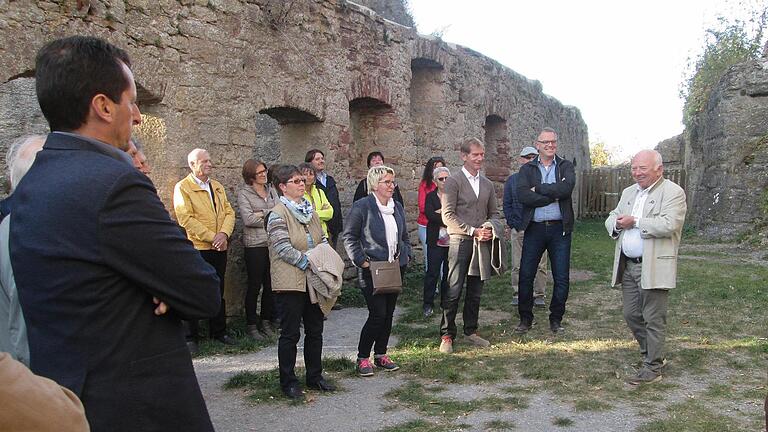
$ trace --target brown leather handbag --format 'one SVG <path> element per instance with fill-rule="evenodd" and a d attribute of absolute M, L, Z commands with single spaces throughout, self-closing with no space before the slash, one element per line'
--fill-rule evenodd
<path fill-rule="evenodd" d="M 385 261 L 370 261 L 370 268 L 373 285 L 373 295 L 397 293 L 401 293 L 403 288 L 402 280 L 399 263 L 399 259 L 395 259 L 393 262 Z"/>

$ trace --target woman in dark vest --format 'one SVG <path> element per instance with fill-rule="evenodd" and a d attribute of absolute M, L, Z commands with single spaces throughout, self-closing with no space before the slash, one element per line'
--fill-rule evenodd
<path fill-rule="evenodd" d="M 307 387 L 333 392 L 336 388 L 323 379 L 321 362 L 322 350 L 323 314 L 318 304 L 312 304 L 308 293 L 305 270 L 308 266 L 307 251 L 322 242 L 326 241 L 320 221 L 309 202 L 304 198 L 305 188 L 305 178 L 295 165 L 282 165 L 275 170 L 273 182 L 280 198 L 268 216 L 266 227 L 268 236 L 272 287 L 274 297 L 281 315 L 281 331 L 278 344 L 279 373 L 281 389 L 286 396 L 293 399 L 303 398 L 303 392 L 295 373 L 295 363 L 302 320 L 305 332 L 304 353 Z"/>

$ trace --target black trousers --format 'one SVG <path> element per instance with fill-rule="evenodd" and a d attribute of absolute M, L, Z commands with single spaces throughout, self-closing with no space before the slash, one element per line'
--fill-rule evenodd
<path fill-rule="evenodd" d="M 306 385 L 314 385 L 322 379 L 322 354 L 324 317 L 319 305 L 311 303 L 308 292 L 295 292 L 281 292 L 275 294 L 275 300 L 281 314 L 281 332 L 278 343 L 279 378 L 282 389 L 286 391 L 290 386 L 298 384 L 298 380 L 295 374 L 295 364 L 297 352 L 297 347 L 300 337 L 300 326 L 303 321 L 305 335 L 304 344 L 304 357 L 306 372 Z"/>
<path fill-rule="evenodd" d="M 442 298 L 443 315 L 441 322 L 441 336 L 449 336 L 455 339 L 457 332 L 455 320 L 462 291 L 466 292 L 463 309 L 464 331 L 465 336 L 477 332 L 480 303 L 484 284 L 479 276 L 467 276 L 473 250 L 473 239 L 469 237 L 455 237 L 451 236 L 448 254 L 449 269 L 448 274 L 448 290 Z"/>
<path fill-rule="evenodd" d="M 260 324 L 262 320 L 273 321 L 277 318 L 274 313 L 274 301 L 271 287 L 270 264 L 269 253 L 267 247 L 246 247 L 244 256 L 248 278 L 248 283 L 244 305 L 246 314 L 246 321 L 248 325 L 253 325 Z M 261 315 L 259 316 L 257 312 L 257 304 L 260 291 L 261 291 Z"/>
<path fill-rule="evenodd" d="M 383 355 L 387 353 L 388 342 L 391 332 L 394 310 L 395 310 L 398 294 L 385 294 L 373 295 L 373 284 L 370 269 L 364 268 L 362 274 L 365 283 L 361 290 L 366 302 L 369 312 L 368 317 L 361 331 L 358 348 L 358 358 L 369 358 L 372 347 L 374 351 L 374 355 Z M 404 272 L 404 267 L 401 267 L 401 276 Z"/>
<path fill-rule="evenodd" d="M 448 287 L 448 276 L 449 272 L 448 261 L 448 248 L 435 245 L 428 245 L 427 256 L 427 268 L 424 281 L 423 290 L 423 306 L 433 306 L 434 302 L 435 288 L 442 272 L 442 278 L 440 281 L 440 288 L 441 298 L 443 298 Z"/>
<path fill-rule="evenodd" d="M 200 253 L 203 259 L 212 266 L 213 266 L 220 280 L 220 285 L 221 305 L 218 314 L 213 318 L 209 319 L 209 334 L 211 338 L 218 338 L 223 337 L 226 333 L 226 309 L 224 295 L 225 277 L 227 261 L 227 251 L 205 250 L 201 250 Z M 189 321 L 184 321 L 187 341 L 196 341 L 199 337 L 198 333 L 199 329 L 198 320 L 193 320 Z"/>

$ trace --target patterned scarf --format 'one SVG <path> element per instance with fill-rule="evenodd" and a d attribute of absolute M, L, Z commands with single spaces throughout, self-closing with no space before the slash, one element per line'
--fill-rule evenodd
<path fill-rule="evenodd" d="M 302 197 L 302 201 L 298 204 L 293 201 L 288 199 L 284 196 L 280 196 L 280 201 L 287 207 L 300 223 L 307 225 L 310 221 L 312 217 L 314 210 L 310 202 Z"/>

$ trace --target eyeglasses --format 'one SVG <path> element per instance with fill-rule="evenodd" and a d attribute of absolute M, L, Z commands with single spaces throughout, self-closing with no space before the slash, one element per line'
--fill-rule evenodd
<path fill-rule="evenodd" d="M 536 158 L 536 155 L 529 155 L 527 156 L 523 156 L 523 158 L 528 160 L 532 160 Z"/>
<path fill-rule="evenodd" d="M 537 140 L 538 143 L 545 145 L 557 145 L 557 140 L 547 140 L 543 141 L 541 140 Z"/>
<path fill-rule="evenodd" d="M 441 182 L 443 182 L 449 177 L 445 176 L 447 177 L 441 177 L 435 179 Z"/>
<path fill-rule="evenodd" d="M 382 184 L 383 184 L 387 187 L 397 187 L 397 183 L 395 181 L 389 180 L 385 180 L 387 181 L 380 181 L 377 183 Z"/>
<path fill-rule="evenodd" d="M 256 176 L 265 175 L 266 175 L 267 171 L 268 170 L 263 170 L 259 171 L 256 171 L 255 174 Z"/>
<path fill-rule="evenodd" d="M 298 178 L 296 179 L 289 180 L 285 183 L 292 183 L 296 185 L 302 184 L 306 184 L 306 179 L 302 178 Z"/>

